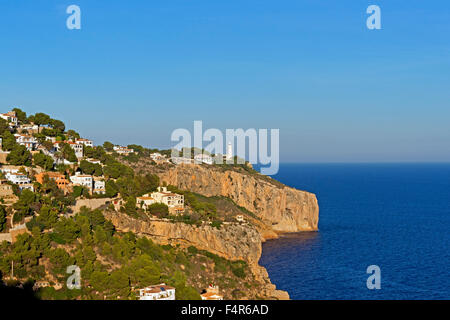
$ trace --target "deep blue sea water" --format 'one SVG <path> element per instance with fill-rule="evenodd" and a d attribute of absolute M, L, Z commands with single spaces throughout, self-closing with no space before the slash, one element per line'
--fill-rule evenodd
<path fill-rule="evenodd" d="M 285 164 L 274 178 L 290 186 L 315 193 L 319 202 L 319 232 L 290 234 L 276 240 L 267 241 L 264 245 L 260 264 L 266 267 L 273 283 L 280 289 L 288 291 L 292 299 L 450 299 L 450 164 Z M 381 290 L 368 290 L 366 284 L 368 276 L 366 270 L 369 265 L 378 265 L 381 269 Z"/>

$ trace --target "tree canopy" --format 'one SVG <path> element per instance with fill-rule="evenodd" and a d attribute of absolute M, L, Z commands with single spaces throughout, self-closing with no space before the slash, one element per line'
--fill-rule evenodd
<path fill-rule="evenodd" d="M 33 155 L 33 160 L 35 165 L 39 166 L 46 170 L 50 170 L 53 169 L 54 163 L 54 162 L 53 158 L 42 153 L 38 153 Z"/>
<path fill-rule="evenodd" d="M 20 165 L 31 166 L 31 158 L 32 160 L 31 154 L 27 149 L 25 146 L 16 144 L 12 149 L 10 153 L 8 154 L 7 159 L 8 162 L 13 165 Z"/>

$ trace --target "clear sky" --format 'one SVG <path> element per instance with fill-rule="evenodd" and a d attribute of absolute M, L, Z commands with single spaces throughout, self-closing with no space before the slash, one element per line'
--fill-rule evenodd
<path fill-rule="evenodd" d="M 138 143 L 149 147 L 170 148 L 170 133 L 177 128 L 192 129 L 194 120 L 202 120 L 205 128 L 280 128 L 281 162 L 450 161 L 450 1 L 396 0 L 383 1 L 341 0 L 269 0 L 154 0 L 150 1 L 84 0 L 15 0 L 0 2 L 0 107 L 4 112 L 17 105 L 28 113 L 43 112 L 65 121 L 66 125 L 98 143 L 108 140 L 120 144 Z M 82 30 L 66 29 L 66 8 L 72 4 L 80 5 L 82 13 Z M 371 3 L 381 6 L 382 30 L 368 30 L 366 9 Z"/>

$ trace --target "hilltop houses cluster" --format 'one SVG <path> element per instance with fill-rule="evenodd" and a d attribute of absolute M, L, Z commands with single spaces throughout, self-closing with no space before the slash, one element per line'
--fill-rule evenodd
<path fill-rule="evenodd" d="M 53 148 L 49 150 L 41 144 L 32 134 L 39 133 L 39 126 L 32 124 L 20 124 L 14 111 L 9 112 L 0 114 L 0 118 L 6 120 L 11 130 L 16 128 L 14 136 L 17 144 L 25 146 L 32 154 L 41 152 L 50 157 L 54 160 L 55 164 L 75 165 L 76 164 L 65 159 L 61 159 L 57 153 L 61 151 L 63 143 L 68 145 L 73 149 L 78 162 L 84 158 L 83 151 L 85 147 L 93 147 L 94 145 L 92 140 L 80 138 L 69 139 L 65 141 L 57 141 L 55 137 L 46 136 L 44 140 L 49 141 L 53 144 Z M 46 175 L 51 180 L 55 181 L 58 187 L 67 193 L 72 191 L 74 186 L 82 186 L 87 188 L 91 194 L 105 194 L 105 182 L 103 177 L 96 177 L 89 175 L 84 175 L 79 172 L 67 179 L 64 174 L 50 171 L 48 172 L 40 172 L 34 176 L 36 181 L 42 184 Z M 6 180 L 18 186 L 19 190 L 28 189 L 34 191 L 32 180 L 28 171 L 25 167 L 3 165 L 0 169 Z M 0 137 L 0 162 L 6 163 L 6 157 L 10 152 L 2 150 L 2 140 Z M 92 163 L 102 164 L 99 160 L 86 158 L 86 160 Z"/>
<path fill-rule="evenodd" d="M 21 123 L 18 119 L 17 115 L 15 111 L 10 111 L 6 113 L 0 113 L 0 118 L 6 120 L 11 130 L 14 130 L 14 136 L 17 144 L 25 146 L 32 154 L 41 152 L 46 155 L 51 157 L 56 165 L 62 164 L 71 166 L 75 168 L 82 159 L 94 164 L 102 165 L 101 160 L 84 157 L 84 147 L 94 147 L 93 141 L 85 138 L 70 138 L 64 141 L 58 141 L 56 137 L 46 136 L 44 141 L 49 141 L 53 147 L 49 148 L 40 143 L 33 134 L 42 132 L 41 128 L 37 125 L 33 123 Z M 43 171 L 37 173 L 34 177 L 36 181 L 42 184 L 45 178 L 55 181 L 56 185 L 66 193 L 72 192 L 74 186 L 81 186 L 87 188 L 90 194 L 106 194 L 106 188 L 104 176 L 97 177 L 76 171 L 75 174 L 68 177 L 61 173 L 50 171 L 45 172 Z M 163 203 L 167 205 L 171 213 L 179 213 L 184 212 L 184 200 L 183 196 L 168 192 L 165 187 L 149 195 L 148 194 L 138 198 L 137 203 L 145 209 L 153 203 Z M 0 169 L 5 178 L 4 183 L 9 182 L 18 186 L 19 190 L 28 189 L 34 191 L 32 178 L 28 169 L 23 167 L 2 165 Z M 64 144 L 68 145 L 73 149 L 78 162 L 72 162 L 66 159 L 62 158 L 59 154 Z M 114 144 L 113 151 L 122 155 L 126 155 L 134 153 L 134 149 Z M 165 155 L 155 152 L 150 155 L 150 158 L 157 163 L 161 163 L 169 161 Z M 0 137 L 0 163 L 7 163 L 6 158 L 10 152 L 2 150 L 2 140 Z M 205 161 L 209 162 L 207 158 Z"/>
<path fill-rule="evenodd" d="M 195 154 L 193 158 L 183 157 L 178 156 L 178 157 L 173 156 L 170 158 L 171 162 L 177 165 L 184 164 L 190 165 L 191 164 L 203 164 L 212 165 L 216 163 L 218 158 L 211 155 L 206 153 L 198 153 L 200 154 Z M 228 142 L 226 155 L 220 156 L 223 158 L 219 158 L 224 163 L 228 162 L 233 159 L 233 149 L 231 143 L 229 143 Z"/>

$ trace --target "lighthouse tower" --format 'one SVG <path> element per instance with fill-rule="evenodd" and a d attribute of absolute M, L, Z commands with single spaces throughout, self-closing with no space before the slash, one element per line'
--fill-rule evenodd
<path fill-rule="evenodd" d="M 233 156 L 233 150 L 231 142 L 229 142 L 227 146 L 226 159 L 227 161 L 232 160 Z"/>

